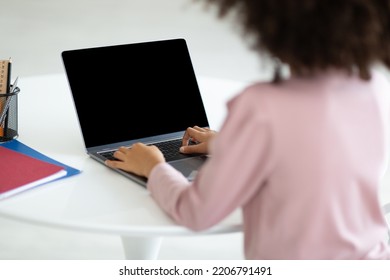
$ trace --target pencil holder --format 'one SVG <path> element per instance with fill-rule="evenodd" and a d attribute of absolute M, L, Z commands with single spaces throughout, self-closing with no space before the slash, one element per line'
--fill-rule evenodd
<path fill-rule="evenodd" d="M 0 142 L 5 142 L 17 138 L 18 134 L 18 125 L 17 102 L 17 98 L 20 90 L 17 86 L 12 92 L 8 93 L 0 94 Z"/>

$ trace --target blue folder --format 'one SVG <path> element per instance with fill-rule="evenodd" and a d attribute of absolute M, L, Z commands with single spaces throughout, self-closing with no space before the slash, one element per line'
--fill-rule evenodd
<path fill-rule="evenodd" d="M 62 163 L 51 158 L 39 152 L 24 144 L 17 140 L 12 140 L 4 143 L 0 143 L 0 145 L 7 148 L 24 154 L 44 161 L 61 166 L 62 167 L 67 171 L 67 175 L 64 177 L 69 177 L 80 173 L 81 171 L 77 169 Z"/>

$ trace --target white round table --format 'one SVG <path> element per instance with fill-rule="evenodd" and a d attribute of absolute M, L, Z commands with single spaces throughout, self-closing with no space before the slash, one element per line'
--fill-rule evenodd
<path fill-rule="evenodd" d="M 18 97 L 18 105 L 19 141 L 56 160 L 81 170 L 80 174 L 49 183 L 0 201 L 0 216 L 36 224 L 74 230 L 121 235 L 126 259 L 156 259 L 162 238 L 167 236 L 233 233 L 241 230 L 241 212 L 237 210 L 221 222 L 208 230 L 200 232 L 195 232 L 176 224 L 158 207 L 145 188 L 89 158 L 85 151 L 70 91 L 64 74 L 56 74 L 33 77 L 20 78 L 18 85 L 21 91 Z M 211 128 L 218 130 L 226 113 L 225 102 L 244 87 L 244 83 L 217 79 L 199 78 L 199 83 Z"/>

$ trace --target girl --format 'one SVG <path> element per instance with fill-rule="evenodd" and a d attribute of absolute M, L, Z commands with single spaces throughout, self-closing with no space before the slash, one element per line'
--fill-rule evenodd
<path fill-rule="evenodd" d="M 387 229 L 378 196 L 381 178 L 386 168 L 390 84 L 373 66 L 380 65 L 390 67 L 390 0 L 339 0 L 335 1 L 309 0 L 203 0 L 217 6 L 220 17 L 233 13 L 256 50 L 267 53 L 290 68 L 290 77 L 282 80 L 277 67 L 274 81 L 255 83 L 229 101 L 227 118 L 218 134 L 214 131 L 197 127 L 189 128 L 183 138 L 182 153 L 202 152 L 211 155 L 193 182 L 189 182 L 169 165 L 156 147 L 137 143 L 130 149 L 122 148 L 114 154 L 118 161 L 107 161 L 107 165 L 148 177 L 147 187 L 155 201 L 178 223 L 194 230 L 204 230 L 216 224 L 237 208 L 242 207 L 243 217 L 245 258 L 250 259 L 390 259 L 390 250 L 385 240 Z M 188 146 L 189 140 L 195 140 L 199 145 Z"/>

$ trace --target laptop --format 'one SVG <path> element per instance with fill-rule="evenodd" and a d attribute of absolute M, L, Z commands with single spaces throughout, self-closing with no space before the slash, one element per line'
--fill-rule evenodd
<path fill-rule="evenodd" d="M 208 120 L 185 38 L 172 39 L 108 46 L 66 50 L 61 53 L 62 59 L 79 122 L 87 154 L 95 160 L 104 164 L 105 160 L 114 158 L 111 154 L 121 146 L 130 146 L 136 142 L 156 145 L 162 150 L 167 162 L 182 173 L 188 180 L 192 180 L 200 166 L 207 160 L 207 156 L 198 154 L 184 155 L 179 152 L 182 138 L 187 127 L 197 125 L 201 127 L 209 127 Z M 125 171 L 114 169 L 114 170 L 140 184 L 146 186 L 147 179 Z M 171 146 L 170 151 L 165 151 L 165 146 Z"/>

